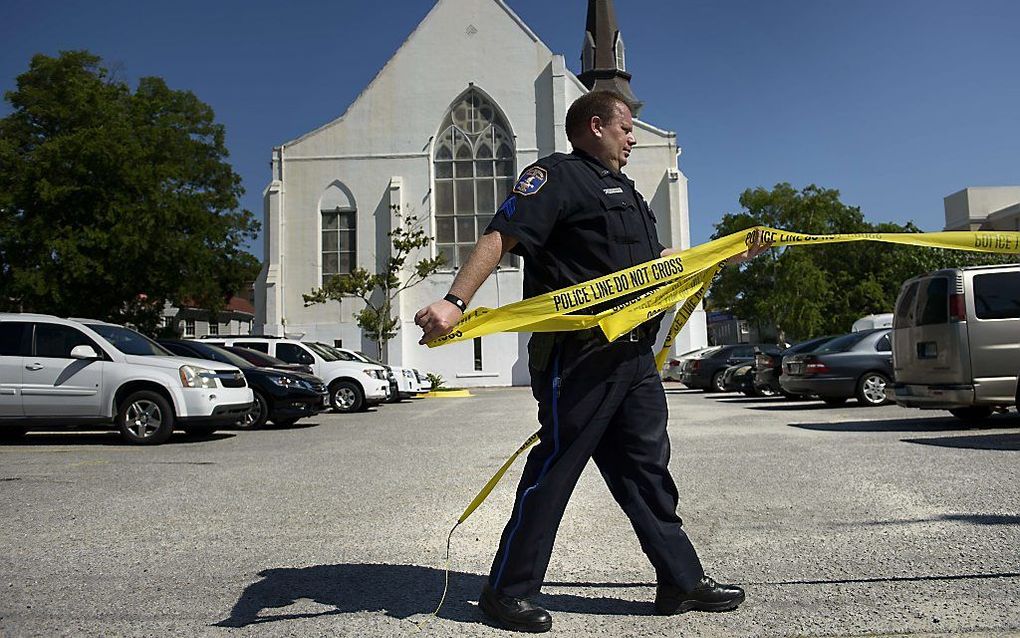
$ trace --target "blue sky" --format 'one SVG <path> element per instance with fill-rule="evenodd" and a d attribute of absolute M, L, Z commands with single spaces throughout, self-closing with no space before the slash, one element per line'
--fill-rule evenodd
<path fill-rule="evenodd" d="M 1016 28 L 1020 21 L 1020 1 L 1003 0 L 615 0 L 634 91 L 646 103 L 641 119 L 677 132 L 683 170 L 688 177 L 693 243 L 705 242 L 722 214 L 736 210 L 743 189 L 787 181 L 800 188 L 812 183 L 840 190 L 845 203 L 859 206 L 870 221 L 913 221 L 925 230 L 940 230 L 944 222 L 942 197 L 967 186 L 1020 184 L 1020 57 L 1016 52 Z M 339 116 L 431 8 L 432 0 L 390 0 L 383 3 L 237 0 L 161 3 L 133 0 L 41 2 L 6 0 L 0 6 L 0 90 L 10 90 L 34 53 L 87 48 L 132 84 L 145 75 L 163 76 L 173 88 L 189 89 L 215 109 L 217 120 L 226 126 L 231 160 L 247 191 L 241 205 L 262 217 L 261 193 L 268 180 L 271 149 Z M 552 50 L 565 55 L 569 67 L 577 72 L 586 10 L 585 0 L 508 0 L 510 5 Z M 261 258 L 260 239 L 251 249 Z"/>

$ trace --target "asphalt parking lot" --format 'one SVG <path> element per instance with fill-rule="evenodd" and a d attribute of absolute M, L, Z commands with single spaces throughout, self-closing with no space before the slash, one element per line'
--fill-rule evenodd
<path fill-rule="evenodd" d="M 0 450 L 0 636 L 505 636 L 485 622 L 475 604 L 510 504 L 521 462 L 454 536 L 450 590 L 439 617 L 418 629 L 441 595 L 446 535 L 455 519 L 496 468 L 535 428 L 535 407 L 527 389 L 478 390 L 471 399 L 418 399 L 357 415 L 323 415 L 290 429 L 219 433 L 204 440 L 177 433 L 167 445 L 145 448 L 124 446 L 115 433 L 38 433 Z M 748 601 L 734 613 L 653 616 L 654 577 L 629 526 L 592 466 L 586 470 L 565 516 L 540 602 L 554 614 L 553 636 L 1020 636 L 1020 417 L 1005 415 L 971 428 L 950 417 L 891 406 L 872 408 L 706 394 L 667 384 L 671 412 L 672 468 L 681 492 L 680 513 L 710 575 L 746 587 Z"/>

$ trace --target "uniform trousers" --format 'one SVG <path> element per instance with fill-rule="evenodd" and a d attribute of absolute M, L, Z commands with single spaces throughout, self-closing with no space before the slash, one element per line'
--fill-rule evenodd
<path fill-rule="evenodd" d="M 654 567 L 658 582 L 691 590 L 705 573 L 677 514 L 678 492 L 668 468 L 670 445 L 666 430 L 667 412 L 665 395 L 648 341 L 607 343 L 571 334 L 558 338 L 544 369 L 536 369 L 534 353 L 531 358 L 532 391 L 539 404 L 540 442 L 530 452 L 517 490 L 515 503 L 493 562 L 488 583 L 496 592 L 527 599 L 540 591 L 563 512 L 580 475 L 590 458 L 594 460 L 613 496 L 631 521 L 643 550 Z"/>

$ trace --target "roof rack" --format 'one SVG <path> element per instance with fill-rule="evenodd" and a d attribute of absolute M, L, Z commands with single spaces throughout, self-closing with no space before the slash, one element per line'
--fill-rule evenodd
<path fill-rule="evenodd" d="M 203 335 L 197 338 L 200 339 L 238 339 L 249 338 L 272 339 L 282 339 L 286 338 L 275 335 L 267 335 L 249 334 L 247 335 Z"/>

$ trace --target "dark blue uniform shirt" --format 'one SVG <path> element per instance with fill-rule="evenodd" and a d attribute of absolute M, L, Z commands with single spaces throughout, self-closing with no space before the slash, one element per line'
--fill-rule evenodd
<path fill-rule="evenodd" d="M 599 160 L 579 149 L 569 154 L 556 153 L 542 159 L 525 169 L 513 190 L 493 218 L 485 232 L 496 230 L 519 241 L 512 251 L 524 258 L 523 296 L 527 298 L 579 283 L 657 258 L 664 248 L 657 238 L 654 213 L 626 175 L 610 171 Z"/>

